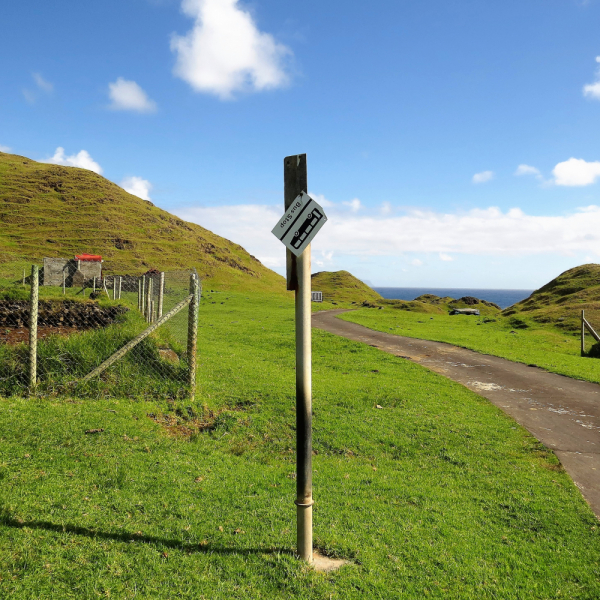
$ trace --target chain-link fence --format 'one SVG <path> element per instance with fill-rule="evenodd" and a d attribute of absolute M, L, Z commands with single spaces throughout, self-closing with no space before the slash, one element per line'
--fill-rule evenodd
<path fill-rule="evenodd" d="M 51 277 L 34 266 L 32 272 L 14 281 L 0 281 L 0 396 L 29 393 L 47 396 L 67 393 L 82 396 L 109 397 L 132 397 L 193 398 L 195 394 L 196 342 L 200 283 L 195 270 L 160 272 L 152 270 L 141 276 L 123 275 L 89 277 L 78 280 L 73 276 Z"/>

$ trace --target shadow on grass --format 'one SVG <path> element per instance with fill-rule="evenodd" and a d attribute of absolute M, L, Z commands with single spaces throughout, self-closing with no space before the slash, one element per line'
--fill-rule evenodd
<path fill-rule="evenodd" d="M 179 540 L 167 539 L 155 536 L 140 535 L 123 532 L 107 532 L 69 524 L 61 525 L 42 520 L 24 521 L 13 516 L 3 511 L 0 515 L 0 525 L 22 529 L 26 528 L 78 535 L 94 539 L 114 540 L 120 542 L 133 542 L 153 545 L 181 550 L 188 553 L 207 553 L 248 555 L 255 554 L 284 554 L 294 556 L 295 554 L 291 549 L 274 547 L 268 548 L 229 548 L 206 543 L 189 544 Z"/>

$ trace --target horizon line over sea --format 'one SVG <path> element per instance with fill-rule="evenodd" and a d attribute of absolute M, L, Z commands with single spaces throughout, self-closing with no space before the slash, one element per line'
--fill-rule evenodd
<path fill-rule="evenodd" d="M 455 288 L 410 287 L 371 287 L 385 299 L 412 300 L 423 294 L 431 294 L 442 297 L 449 296 L 456 299 L 466 296 L 471 296 L 497 304 L 503 309 L 516 303 L 530 296 L 534 290 L 508 289 Z"/>

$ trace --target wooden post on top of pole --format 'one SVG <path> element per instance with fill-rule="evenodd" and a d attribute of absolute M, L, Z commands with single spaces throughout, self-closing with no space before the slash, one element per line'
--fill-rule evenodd
<path fill-rule="evenodd" d="M 309 244 L 299 257 L 295 257 L 290 251 L 286 249 L 287 289 L 295 291 L 296 386 L 296 498 L 295 502 L 297 509 L 297 553 L 302 560 L 313 563 L 312 508 L 313 503 L 312 492 L 312 396 L 311 367 L 311 250 Z M 307 192 L 307 169 L 306 154 L 287 156 L 284 160 L 284 208 L 287 209 L 301 192 Z"/>

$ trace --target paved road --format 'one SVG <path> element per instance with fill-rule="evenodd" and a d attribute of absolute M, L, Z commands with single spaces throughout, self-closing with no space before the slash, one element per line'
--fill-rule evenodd
<path fill-rule="evenodd" d="M 596 516 L 600 519 L 600 385 L 576 380 L 522 364 L 461 348 L 445 343 L 428 341 L 379 332 L 335 318 L 345 310 L 333 310 L 313 314 L 312 326 L 352 340 L 366 343 L 381 350 L 415 362 L 460 383 L 489 400 L 526 428 L 539 440 L 553 450 L 590 505 Z"/>

